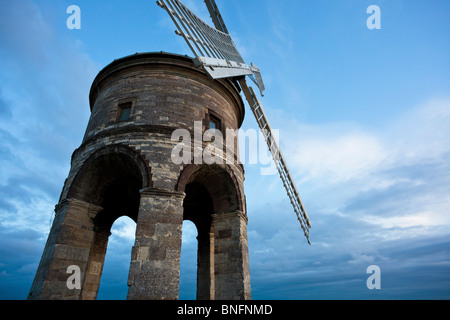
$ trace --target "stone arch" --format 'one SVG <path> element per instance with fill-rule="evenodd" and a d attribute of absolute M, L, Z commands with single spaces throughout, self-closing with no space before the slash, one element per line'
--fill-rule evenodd
<path fill-rule="evenodd" d="M 67 194 L 67 199 L 74 198 L 97 205 L 101 205 L 101 198 L 104 193 L 105 189 L 112 182 L 110 177 L 132 175 L 138 179 L 141 189 L 152 187 L 152 177 L 151 170 L 146 159 L 137 151 L 130 147 L 120 144 L 103 147 L 90 155 L 79 170 L 69 188 Z"/>
<path fill-rule="evenodd" d="M 150 170 L 144 158 L 132 148 L 124 145 L 112 145 L 101 148 L 90 155 L 78 171 L 68 190 L 67 194 L 56 207 L 54 223 L 41 260 L 39 270 L 29 295 L 29 299 L 72 299 L 93 300 L 97 298 L 98 291 L 111 228 L 114 222 L 122 216 L 128 216 L 137 223 L 140 201 L 140 193 L 142 189 L 151 186 L 151 177 Z M 66 268 L 71 265 L 77 266 L 81 272 L 81 290 L 68 290 L 65 281 L 59 280 L 67 278 Z M 52 282 L 47 281 L 47 277 L 52 277 Z"/>
<path fill-rule="evenodd" d="M 246 234 L 241 234 L 246 228 L 246 218 L 243 210 L 245 201 L 241 196 L 239 185 L 230 167 L 225 165 L 188 165 L 181 174 L 177 186 L 177 191 L 186 193 L 183 204 L 183 219 L 191 221 L 196 225 L 198 233 L 197 266 L 197 300 L 229 299 L 244 299 L 249 297 L 249 286 L 244 278 L 248 277 L 248 260 Z"/>
<path fill-rule="evenodd" d="M 213 200 L 213 210 L 215 214 L 221 213 L 225 213 L 238 210 L 244 213 L 245 209 L 245 201 L 241 195 L 241 188 L 232 169 L 226 165 L 196 165 L 192 164 L 186 166 L 180 175 L 176 188 L 177 191 L 186 192 L 186 187 L 192 183 L 198 183 L 202 185 L 207 189 Z"/>
<path fill-rule="evenodd" d="M 87 159 L 75 178 L 68 192 L 68 198 L 85 202 L 98 207 L 95 213 L 90 214 L 93 226 L 94 236 L 88 260 L 88 265 L 81 298 L 93 299 L 97 296 L 105 257 L 111 228 L 115 221 L 125 215 L 137 223 L 140 201 L 140 191 L 151 186 L 151 173 L 146 161 L 140 154 L 130 147 L 123 145 L 112 145 L 100 149 L 95 152 Z"/>

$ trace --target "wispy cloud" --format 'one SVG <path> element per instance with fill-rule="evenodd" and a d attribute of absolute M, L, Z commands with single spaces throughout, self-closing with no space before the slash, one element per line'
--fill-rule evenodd
<path fill-rule="evenodd" d="M 291 119 L 289 125 L 281 132 L 287 155 L 294 170 L 305 181 L 327 179 L 327 184 L 354 181 L 363 181 L 365 185 L 364 190 L 371 188 L 389 187 L 396 183 L 402 183 L 406 181 L 415 184 L 422 183 L 413 174 L 406 178 L 402 175 L 393 175 L 391 170 L 403 168 L 409 166 L 429 164 L 433 163 L 446 164 L 448 159 L 444 156 L 450 151 L 450 130 L 448 124 L 450 120 L 450 99 L 434 100 L 412 109 L 409 113 L 398 119 L 381 123 L 378 128 L 366 128 L 354 123 L 343 123 L 308 125 L 296 122 L 295 118 L 285 115 L 286 119 Z"/>
<path fill-rule="evenodd" d="M 0 73 L 0 238 L 2 251 L 0 255 L 0 299 L 22 299 L 26 297 L 35 273 L 51 223 L 54 207 L 58 200 L 64 180 L 69 170 L 71 153 L 81 141 L 82 135 L 89 113 L 87 94 L 97 67 L 83 51 L 81 44 L 62 37 L 63 32 L 58 32 L 47 21 L 34 1 L 3 2 L 0 15 L 0 58 L 2 65 Z"/>
<path fill-rule="evenodd" d="M 269 0 L 250 14 L 248 9 L 255 6 L 237 1 L 229 12 L 240 12 L 240 19 L 229 15 L 241 29 L 230 30 L 242 53 L 263 68 L 263 75 L 270 90 L 263 102 L 274 128 L 281 128 L 281 145 L 313 223 L 311 231 L 312 246 L 307 246 L 278 176 L 259 177 L 259 168 L 246 167 L 246 191 L 249 219 L 248 231 L 253 297 L 265 299 L 378 298 L 450 298 L 450 276 L 449 230 L 450 128 L 450 102 L 449 98 L 433 99 L 421 105 L 411 107 L 405 114 L 394 119 L 386 118 L 375 127 L 353 122 L 305 123 L 306 104 L 305 91 L 299 90 L 298 80 L 305 82 L 316 76 L 318 92 L 323 90 L 323 81 L 328 82 L 328 69 L 342 57 L 324 50 L 330 38 L 317 38 L 317 32 L 324 32 L 319 25 L 329 23 L 327 14 L 307 21 L 318 29 L 305 29 L 300 38 L 291 23 L 297 16 L 291 13 L 287 20 L 290 5 Z M 0 167 L 0 298 L 25 298 L 40 259 L 54 208 L 69 169 L 71 152 L 79 146 L 89 115 L 88 93 L 95 74 L 100 69 L 85 52 L 82 42 L 69 39 L 46 19 L 36 1 L 4 1 L 0 15 Z M 135 225 L 131 220 L 118 220 L 114 226 L 102 281 L 103 293 L 125 292 Z M 183 236 L 182 294 L 195 291 L 196 253 L 195 227 L 186 225 Z M 366 268 L 370 263 L 381 266 L 383 290 L 379 293 L 369 292 L 365 286 Z M 189 51 L 181 38 L 160 36 L 157 40 L 178 52 Z M 202 3 L 185 1 L 205 21 L 210 21 L 208 12 Z M 155 22 L 160 30 L 174 31 L 163 10 L 156 8 L 164 18 Z M 354 70 L 347 76 L 365 80 L 370 73 L 356 75 Z M 320 39 L 307 46 L 303 39 Z M 346 66 L 352 65 L 354 61 L 345 55 Z M 367 64 L 366 58 L 357 60 L 359 66 Z M 353 50 L 348 40 L 344 52 Z M 285 111 L 274 109 L 280 101 Z M 334 70 L 334 78 L 342 71 L 344 67 Z M 333 83 L 338 91 L 347 88 Z M 244 25 L 252 32 L 245 36 Z M 336 28 L 332 23 L 326 29 Z M 386 81 L 389 73 L 381 78 Z M 259 25 L 253 23 L 258 17 Z"/>
<path fill-rule="evenodd" d="M 387 275 L 391 289 L 379 295 L 389 299 L 397 298 L 395 284 L 391 277 L 402 268 L 414 273 L 426 272 L 420 281 L 429 281 L 427 272 L 439 265 L 450 263 L 450 251 L 443 246 L 449 235 L 450 217 L 448 211 L 450 204 L 448 178 L 450 177 L 448 113 L 450 109 L 450 99 L 430 100 L 398 118 L 385 122 L 375 129 L 352 123 L 342 123 L 306 125 L 280 111 L 275 112 L 274 123 L 283 118 L 284 126 L 281 135 L 282 147 L 291 170 L 299 183 L 299 189 L 312 220 L 312 247 L 303 247 L 301 233 L 286 197 L 275 204 L 262 206 L 257 204 L 254 197 L 249 197 L 249 207 L 258 213 L 250 212 L 249 235 L 252 263 L 256 271 L 254 276 L 262 298 L 277 296 L 271 291 L 264 291 L 265 286 L 270 286 L 263 275 L 273 274 L 284 288 L 290 282 L 291 293 L 297 291 L 292 298 L 305 298 L 307 284 L 313 277 L 315 288 L 323 287 L 321 293 L 313 296 L 317 298 L 373 298 L 365 287 L 365 268 L 372 264 L 380 265 Z M 423 285 L 436 289 L 445 278 L 444 272 L 440 279 Z M 428 291 L 412 290 L 411 297 L 426 297 Z M 397 254 L 405 255 L 405 261 L 399 261 Z M 433 248 L 433 243 L 441 249 Z"/>
<path fill-rule="evenodd" d="M 0 132 L 1 163 L 0 194 L 2 199 L 0 210 L 3 225 L 26 228 L 29 226 L 41 232 L 48 229 L 48 223 L 70 164 L 70 155 L 81 141 L 83 131 L 89 115 L 89 105 L 87 97 L 92 79 L 98 68 L 82 50 L 82 44 L 64 38 L 49 25 L 34 2 L 30 1 L 22 1 L 18 3 L 5 3 L 2 7 L 0 20 L 8 27 L 1 28 L 0 35 L 1 46 L 0 57 L 4 63 L 0 72 L 0 91 L 1 95 Z"/>

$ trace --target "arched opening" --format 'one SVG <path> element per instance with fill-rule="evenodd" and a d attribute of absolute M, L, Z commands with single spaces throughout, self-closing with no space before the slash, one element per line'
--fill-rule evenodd
<path fill-rule="evenodd" d="M 227 166 L 213 165 L 191 165 L 186 167 L 181 175 L 178 183 L 177 190 L 185 192 L 188 196 L 189 191 L 188 187 L 195 185 L 202 185 L 209 195 L 212 202 L 213 209 L 213 213 L 224 213 L 238 210 L 245 211 L 244 197 L 239 184 L 236 180 L 233 172 Z M 201 202 L 202 196 L 196 198 Z"/>
<path fill-rule="evenodd" d="M 186 196 L 183 204 L 185 221 L 191 221 L 197 231 L 197 258 L 194 265 L 194 270 L 196 270 L 196 282 L 194 288 L 196 287 L 196 294 L 195 296 L 197 300 L 207 300 L 211 299 L 211 294 L 210 290 L 211 286 L 211 260 L 211 246 L 210 239 L 212 215 L 214 211 L 211 197 L 207 189 L 200 183 L 193 182 L 186 186 Z M 193 259 L 186 258 L 188 261 Z"/>
<path fill-rule="evenodd" d="M 136 224 L 133 220 L 128 217 L 124 216 L 115 221 L 111 229 L 111 234 L 109 237 L 107 249 L 98 293 L 97 300 L 125 300 L 128 292 L 128 287 L 127 283 L 128 279 L 131 256 L 131 250 L 135 242 Z"/>
<path fill-rule="evenodd" d="M 106 147 L 98 151 L 87 160 L 72 184 L 68 193 L 67 198 L 74 198 L 95 205 L 100 206 L 107 211 L 115 213 L 108 218 L 111 225 L 118 217 L 125 215 L 129 216 L 135 221 L 139 205 L 139 190 L 149 186 L 150 182 L 150 175 L 143 160 L 137 158 L 134 151 L 123 146 Z"/>
<path fill-rule="evenodd" d="M 197 286 L 197 237 L 198 235 L 197 228 L 194 223 L 188 220 L 183 221 L 182 234 L 182 243 L 180 263 L 180 279 L 179 300 L 196 300 L 197 296 L 196 288 Z"/>
<path fill-rule="evenodd" d="M 122 217 L 127 217 L 135 225 L 137 221 L 140 201 L 140 191 L 144 186 L 144 181 L 149 181 L 149 177 L 144 174 L 146 165 L 138 161 L 135 155 L 128 147 L 116 146 L 111 148 L 102 149 L 88 159 L 73 184 L 68 194 L 69 198 L 74 198 L 97 207 L 97 212 L 90 217 L 94 234 L 89 254 L 86 274 L 81 294 L 83 299 L 107 299 L 112 298 L 105 291 L 99 298 L 98 293 L 104 265 L 108 244 L 112 245 L 109 251 L 126 250 L 126 248 L 122 248 L 123 242 L 117 246 L 117 237 L 123 237 L 125 230 L 131 233 L 130 221 L 123 222 Z M 128 247 L 128 257 L 120 263 L 126 263 L 129 270 L 132 243 Z M 119 284 L 121 290 L 126 290 L 127 280 Z M 117 221 L 117 225 L 113 229 L 113 224 Z M 110 237 L 113 232 L 118 233 Z M 130 233 L 126 237 L 131 238 Z M 107 274 L 111 271 L 107 269 Z"/>
<path fill-rule="evenodd" d="M 183 278 L 180 283 L 180 287 L 182 298 L 185 293 L 191 297 L 193 291 L 192 286 L 196 287 L 196 300 L 211 300 L 215 299 L 215 278 L 216 272 L 214 263 L 215 257 L 215 238 L 218 234 L 214 228 L 213 217 L 216 214 L 235 212 L 239 210 L 242 202 L 239 198 L 236 186 L 228 171 L 224 167 L 218 166 L 198 166 L 185 169 L 185 174 L 189 174 L 181 177 L 180 182 L 185 181 L 183 185 L 179 185 L 180 190 L 184 191 L 186 195 L 183 203 L 184 215 L 184 220 L 192 222 L 198 232 L 197 240 L 195 244 L 187 243 L 185 252 L 182 247 L 182 260 L 181 267 Z M 192 271 L 193 251 L 196 243 L 197 258 L 195 271 Z M 193 282 L 192 272 L 196 272 L 197 276 L 196 286 Z"/>

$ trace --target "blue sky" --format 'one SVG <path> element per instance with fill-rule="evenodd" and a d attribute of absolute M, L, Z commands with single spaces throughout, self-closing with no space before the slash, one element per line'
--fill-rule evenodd
<path fill-rule="evenodd" d="M 245 189 L 249 216 L 248 232 L 252 293 L 253 299 L 450 299 L 450 99 L 450 2 L 446 0 L 419 1 L 411 0 L 325 0 L 309 1 L 287 0 L 217 0 L 225 22 L 244 59 L 261 67 L 267 90 L 262 101 L 273 127 L 280 130 L 280 143 L 312 222 L 311 246 L 307 245 L 279 178 L 275 176 L 261 176 L 259 165 L 246 165 Z M 89 117 L 88 95 L 91 83 L 100 70 L 115 59 L 139 52 L 163 51 L 191 55 L 185 42 L 174 34 L 174 27 L 167 14 L 151 0 L 111 1 L 0 0 L 0 299 L 26 299 L 51 225 L 53 212 L 69 170 L 71 153 L 80 145 Z M 121 219 L 115 223 L 109 245 L 99 295 L 100 299 L 123 299 L 126 295 L 126 284 L 134 226 L 129 220 Z M 186 222 L 183 232 L 181 299 L 195 298 L 195 229 Z M 74 4 L 81 8 L 81 30 L 66 29 L 67 7 Z M 366 8 L 377 4 L 381 10 L 381 30 L 368 30 Z M 381 290 L 368 290 L 366 268 L 377 264 L 381 270 Z M 202 0 L 185 0 L 185 4 L 209 23 L 209 16 Z M 258 128 L 248 107 L 243 129 Z"/>

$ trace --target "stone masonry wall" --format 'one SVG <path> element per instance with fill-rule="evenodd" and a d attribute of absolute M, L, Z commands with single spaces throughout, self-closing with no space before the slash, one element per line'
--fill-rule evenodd
<path fill-rule="evenodd" d="M 192 180 L 188 176 L 180 178 L 188 166 L 191 174 L 204 166 L 175 165 L 171 159 L 172 149 L 179 143 L 170 139 L 175 129 L 186 129 L 193 134 L 194 122 L 202 122 L 202 132 L 208 129 L 210 117 L 221 120 L 221 130 L 240 128 L 244 117 L 244 105 L 236 86 L 229 80 L 214 81 L 193 66 L 192 60 L 188 57 L 162 53 L 132 55 L 115 61 L 101 71 L 93 83 L 90 94 L 91 115 L 82 144 L 73 154 L 70 171 L 64 185 L 56 212 L 56 217 L 29 296 L 30 299 L 96 299 L 111 222 L 105 216 L 120 216 L 113 206 L 107 206 L 112 194 L 123 192 L 130 198 L 139 199 L 139 206 L 134 209 L 134 204 L 124 208 L 134 213 L 130 215 L 137 222 L 136 241 L 132 251 L 128 299 L 178 299 L 179 267 L 183 215 L 184 187 Z M 211 249 L 201 250 L 214 256 L 209 257 L 211 274 L 206 283 L 211 287 L 199 296 L 220 299 L 250 299 L 250 284 L 246 227 L 247 223 L 244 191 L 243 187 L 244 175 L 243 167 L 238 163 L 238 144 L 233 151 L 235 162 L 217 167 L 213 178 L 229 177 L 221 181 L 207 181 L 208 174 L 196 179 L 209 189 L 215 203 L 220 204 L 220 212 L 215 207 L 212 228 Z M 82 273 L 82 290 L 68 290 L 65 285 L 66 270 L 68 264 L 79 265 Z M 119 122 L 120 110 L 124 105 L 131 106 L 130 118 Z M 221 193 L 232 189 L 237 199 L 227 200 L 231 197 Z M 227 210 L 227 201 L 233 202 Z M 120 181 L 125 185 L 122 191 Z M 140 183 L 138 191 L 135 183 Z"/>

